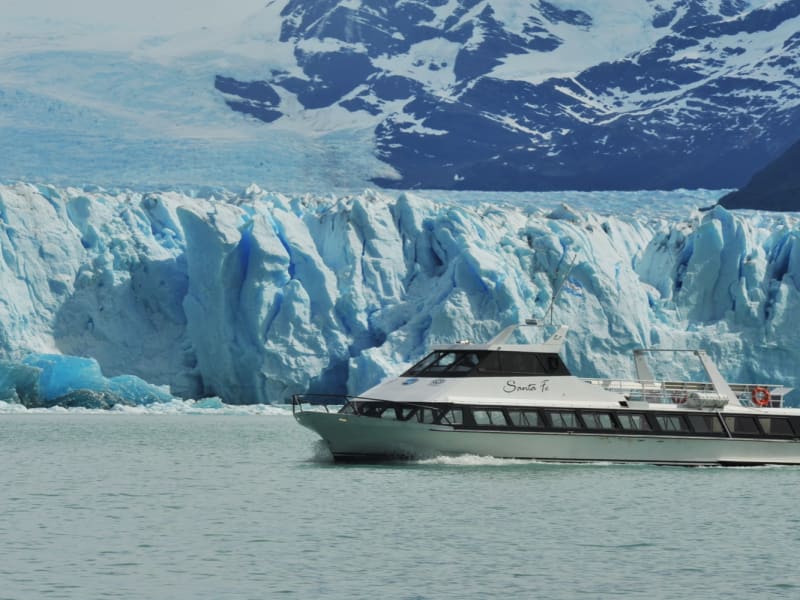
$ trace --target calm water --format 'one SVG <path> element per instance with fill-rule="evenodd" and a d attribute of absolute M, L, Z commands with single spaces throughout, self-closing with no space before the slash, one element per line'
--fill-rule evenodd
<path fill-rule="evenodd" d="M 796 567 L 800 550 L 800 468 L 757 468 L 745 469 L 562 465 L 469 458 L 387 466 L 334 466 L 314 438 L 286 413 L 252 415 L 0 414 L 0 599 L 81 598 L 393 598 L 799 598 L 800 580 Z"/>

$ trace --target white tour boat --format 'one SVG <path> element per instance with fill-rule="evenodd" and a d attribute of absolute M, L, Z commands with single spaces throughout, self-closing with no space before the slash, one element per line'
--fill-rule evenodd
<path fill-rule="evenodd" d="M 627 462 L 684 465 L 735 465 L 800 464 L 800 409 L 783 408 L 783 397 L 792 389 L 769 384 L 728 384 L 708 355 L 702 350 L 689 350 L 699 359 L 709 382 L 655 381 L 646 360 L 647 354 L 664 349 L 642 349 L 634 352 L 636 380 L 586 380 L 571 375 L 560 356 L 567 328 L 563 327 L 541 345 L 508 343 L 518 325 L 507 328 L 487 344 L 462 343 L 438 347 L 402 375 L 379 384 L 358 397 L 293 396 L 293 410 L 296 421 L 320 435 L 337 461 L 364 461 L 468 454 L 553 461 L 578 461 Z M 328 412 L 327 404 L 344 404 L 337 412 Z M 303 407 L 321 403 L 326 409 Z"/>

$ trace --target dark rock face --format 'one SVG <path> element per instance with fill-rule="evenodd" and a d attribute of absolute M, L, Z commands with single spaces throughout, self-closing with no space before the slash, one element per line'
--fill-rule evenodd
<path fill-rule="evenodd" d="M 487 0 L 458 0 L 450 9 L 447 0 L 412 1 L 364 0 L 359 4 L 334 0 L 288 0 L 282 12 L 281 43 L 292 45 L 297 68 L 291 73 L 276 70 L 264 81 L 243 82 L 220 74 L 214 83 L 232 109 L 268 123 L 287 117 L 280 95 L 292 94 L 306 111 L 337 106 L 377 122 L 374 139 L 376 156 L 393 167 L 400 177 L 375 181 L 385 187 L 506 190 L 723 188 L 739 187 L 794 141 L 800 126 L 800 0 L 787 0 L 752 10 L 746 0 L 641 2 L 653 10 L 650 25 L 659 37 L 655 42 L 618 60 L 595 64 L 570 77 L 560 76 L 536 82 L 500 77 L 494 71 L 511 57 L 553 53 L 564 44 L 564 30 L 592 33 L 597 24 L 593 15 L 544 0 L 497 5 Z M 414 55 L 420 44 L 456 46 L 453 56 L 437 59 Z M 424 78 L 437 71 L 452 74 L 452 84 L 436 87 Z"/>
<path fill-rule="evenodd" d="M 221 76 L 216 76 L 215 81 L 215 88 L 219 91 L 237 98 L 226 100 L 227 105 L 234 110 L 254 117 L 265 122 L 271 122 L 283 115 L 276 107 L 280 104 L 280 98 L 273 88 L 267 82 L 240 82 L 234 79 Z"/>
<path fill-rule="evenodd" d="M 744 208 L 777 211 L 800 211 L 800 141 L 798 141 L 779 157 L 753 176 L 749 183 L 741 189 L 726 195 L 718 202 L 723 206 L 730 209 Z"/>

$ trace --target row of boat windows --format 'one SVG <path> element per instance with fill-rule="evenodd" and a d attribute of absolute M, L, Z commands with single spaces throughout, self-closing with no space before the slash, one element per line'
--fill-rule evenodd
<path fill-rule="evenodd" d="M 569 371 L 557 353 L 543 353 L 495 351 L 449 350 L 447 351 L 434 351 L 401 375 L 405 377 L 488 377 L 513 375 L 518 376 L 552 376 L 569 375 Z"/>
<path fill-rule="evenodd" d="M 669 433 L 691 435 L 727 436 L 729 431 L 733 437 L 768 437 L 787 438 L 800 437 L 800 419 L 776 416 L 727 415 L 723 417 L 716 413 L 676 413 L 584 410 L 495 408 L 474 406 L 441 408 L 401 405 L 386 403 L 352 401 L 343 408 L 341 412 L 358 414 L 377 418 L 450 425 L 466 428 L 517 429 L 571 431 L 589 431 L 655 433 Z"/>

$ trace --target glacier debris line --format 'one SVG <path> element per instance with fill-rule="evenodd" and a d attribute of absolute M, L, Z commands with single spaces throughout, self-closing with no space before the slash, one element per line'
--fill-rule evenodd
<path fill-rule="evenodd" d="M 230 404 L 285 402 L 293 392 L 358 393 L 421 356 L 432 343 L 488 339 L 502 327 L 533 315 L 544 316 L 559 285 L 564 283 L 553 307 L 553 321 L 571 326 L 565 359 L 580 376 L 632 376 L 630 350 L 638 346 L 701 347 L 708 350 L 731 381 L 800 383 L 800 340 L 794 320 L 800 312 L 800 232 L 798 215 L 686 210 L 682 215 L 634 215 L 633 209 L 612 216 L 562 205 L 552 209 L 510 204 L 434 200 L 427 193 L 390 195 L 368 190 L 351 196 L 288 196 L 251 187 L 242 193 L 219 192 L 202 197 L 176 192 L 110 191 L 95 187 L 67 188 L 19 183 L 0 188 L 0 400 L 13 398 L 59 355 L 89 362 L 77 363 L 103 391 L 127 388 L 137 402 L 161 401 L 170 394 L 186 398 L 218 397 Z M 51 397 L 81 388 L 78 384 L 51 392 Z"/>

